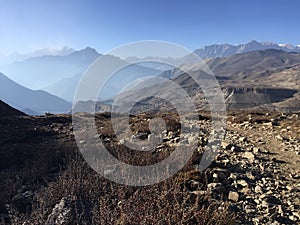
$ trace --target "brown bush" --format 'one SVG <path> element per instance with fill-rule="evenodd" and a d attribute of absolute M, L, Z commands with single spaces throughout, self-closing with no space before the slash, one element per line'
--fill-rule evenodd
<path fill-rule="evenodd" d="M 51 133 L 52 137 L 46 138 L 47 142 L 55 137 L 57 141 L 42 145 L 36 144 L 30 149 L 31 139 L 19 146 L 28 146 L 29 157 L 24 156 L 25 164 L 19 168 L 10 167 L 11 169 L 1 171 L 0 176 L 2 183 L 0 184 L 2 207 L 1 212 L 8 213 L 9 217 L 3 224 L 45 224 L 55 205 L 65 198 L 69 199 L 71 212 L 70 217 L 70 224 L 150 224 L 211 224 L 222 225 L 234 223 L 234 215 L 229 212 L 226 204 L 211 201 L 209 197 L 190 193 L 184 185 L 186 181 L 193 179 L 201 181 L 205 187 L 205 178 L 192 168 L 192 164 L 199 160 L 199 153 L 195 153 L 186 166 L 175 176 L 155 185 L 142 187 L 133 187 L 117 184 L 105 179 L 90 168 L 78 152 L 71 134 L 67 137 Z M 110 137 L 113 141 L 110 145 L 110 151 L 122 161 L 132 163 L 139 161 L 142 165 L 155 163 L 167 156 L 168 150 L 161 154 L 147 155 L 142 154 L 134 158 L 129 150 L 115 142 L 115 135 L 109 124 L 109 115 L 98 115 L 98 125 L 102 128 L 100 138 Z M 30 210 L 21 213 L 12 203 L 12 199 L 17 193 L 32 189 L 34 195 L 30 204 Z M 145 132 L 149 124 L 137 125 L 145 117 L 151 118 L 148 114 L 131 118 L 133 131 L 138 132 Z M 164 114 L 164 118 L 169 130 L 177 132 L 179 128 L 178 117 Z M 63 123 L 64 119 L 60 118 L 58 122 Z M 58 169 L 51 173 L 53 167 Z M 42 141 L 46 140 L 41 135 Z M 39 143 L 39 138 L 35 143 Z"/>

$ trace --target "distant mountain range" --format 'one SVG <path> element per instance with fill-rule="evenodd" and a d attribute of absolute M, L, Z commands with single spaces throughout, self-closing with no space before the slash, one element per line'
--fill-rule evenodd
<path fill-rule="evenodd" d="M 212 58 L 206 61 L 207 64 L 216 76 L 226 77 L 237 82 L 244 81 L 250 82 L 254 82 L 265 79 L 271 74 L 275 72 L 289 68 L 300 64 L 300 53 L 292 52 L 286 52 L 281 50 L 269 49 L 264 50 L 254 51 L 240 54 L 235 54 L 225 58 Z"/>
<path fill-rule="evenodd" d="M 212 71 L 221 84 L 227 85 L 240 86 L 242 85 L 251 87 L 264 85 L 267 86 L 282 87 L 300 89 L 300 52 L 286 52 L 281 50 L 271 49 L 267 49 L 265 50 L 260 50 L 237 54 L 222 58 L 211 58 L 205 61 L 206 63 Z M 179 69 L 163 72 L 160 76 L 171 79 L 175 79 L 184 73 Z M 184 67 L 194 71 L 197 67 L 197 63 L 192 65 L 184 65 Z M 193 83 L 190 77 L 191 81 L 188 83 Z"/>
<path fill-rule="evenodd" d="M 75 91 L 85 71 L 91 63 L 95 61 L 98 57 L 103 56 L 108 64 L 118 65 L 120 68 L 124 68 L 121 73 L 116 73 L 114 77 L 109 80 L 107 85 L 102 94 L 102 98 L 108 98 L 116 94 L 131 81 L 147 76 L 153 76 L 158 75 L 162 71 L 138 65 L 131 65 L 117 57 L 106 55 L 101 55 L 94 49 L 88 47 L 80 51 L 76 51 L 64 56 L 45 56 L 34 58 L 0 67 L 0 71 L 4 73 L 18 83 L 32 89 L 41 89 L 53 94 L 70 102 L 73 101 Z M 99 71 L 99 76 L 101 76 L 101 71 Z M 86 87 L 88 92 L 89 87 Z"/>
<path fill-rule="evenodd" d="M 196 50 L 193 52 L 203 59 L 212 58 L 223 57 L 227 57 L 231 55 L 242 53 L 245 53 L 258 50 L 272 49 L 283 50 L 281 51 L 292 52 L 300 52 L 300 47 L 298 46 L 293 46 L 289 44 L 278 44 L 271 42 L 262 42 L 252 41 L 246 44 L 234 45 L 227 44 L 213 45 L 208 46 Z"/>
<path fill-rule="evenodd" d="M 33 52 L 25 53 L 14 53 L 7 55 L 1 55 L 0 53 L 0 66 L 1 66 L 13 63 L 19 61 L 23 61 L 32 58 L 44 56 L 49 55 L 61 56 L 70 54 L 71 53 L 75 50 L 69 47 L 66 46 L 60 49 L 55 49 L 47 48 L 39 50 Z"/>
<path fill-rule="evenodd" d="M 19 62 L 15 62 L 11 64 L 0 67 L 0 71 L 16 82 L 28 88 L 33 89 L 42 89 L 47 86 L 62 79 L 66 78 L 70 78 L 76 75 L 84 72 L 85 70 L 94 60 L 101 55 L 95 51 L 97 50 L 90 48 L 85 48 L 84 50 L 72 52 L 71 54 L 61 56 L 53 55 L 49 55 L 33 58 L 28 59 L 24 61 Z"/>
<path fill-rule="evenodd" d="M 194 50 L 192 54 L 195 54 L 201 58 L 201 59 L 206 60 L 212 58 L 222 58 L 237 54 L 245 53 L 253 51 L 271 49 L 281 50 L 287 52 L 300 52 L 300 45 L 296 46 L 289 44 L 278 44 L 271 42 L 262 42 L 252 41 L 245 44 L 236 45 L 226 44 L 216 44 L 207 46 Z M 197 63 L 194 61 L 195 57 L 191 57 L 191 54 L 185 56 L 178 58 L 168 58 L 168 61 L 176 63 L 176 65 L 191 63 Z M 144 60 L 156 60 L 156 59 L 164 61 L 164 58 L 156 57 L 145 57 Z M 124 59 L 129 62 L 139 59 L 135 57 L 131 57 Z"/>
<path fill-rule="evenodd" d="M 102 99 L 106 99 L 118 94 L 125 87 L 129 84 L 137 79 L 140 79 L 149 76 L 155 76 L 159 75 L 162 71 L 134 64 L 131 65 L 124 61 L 116 57 L 107 55 L 102 55 L 102 60 L 104 60 L 106 65 L 114 65 L 122 69 L 114 73 L 106 82 L 99 96 L 93 96 Z M 69 79 L 60 80 L 52 85 L 45 88 L 45 90 L 69 101 L 73 101 L 75 91 L 82 77 L 83 73 L 75 76 Z M 94 83 L 85 84 L 87 98 L 83 100 L 90 100 L 90 96 L 89 92 L 90 87 L 95 85 Z M 99 68 L 98 75 L 101 77 L 103 68 Z M 99 87 L 99 92 L 101 87 L 99 85 L 98 89 Z"/>
<path fill-rule="evenodd" d="M 35 53 L 36 56 L 40 54 L 42 56 L 27 59 L 23 61 L 15 62 L 8 65 L 0 66 L 1 77 L 0 92 L 0 98 L 14 107 L 30 114 L 34 114 L 48 112 L 69 112 L 71 108 L 70 103 L 73 99 L 75 91 L 83 74 L 90 64 L 101 56 L 106 60 L 108 64 L 112 63 L 119 66 L 122 70 L 115 73 L 113 77 L 107 81 L 106 85 L 101 94 L 101 99 L 110 99 L 119 92 L 128 84 L 137 79 L 149 76 L 159 76 L 171 79 L 175 79 L 181 74 L 176 71 L 164 66 L 158 65 L 154 63 L 150 64 L 130 65 L 130 61 L 138 59 L 134 57 L 130 57 L 124 60 L 114 56 L 106 55 L 102 55 L 93 48 L 88 47 L 79 51 L 75 51 L 71 48 L 67 48 L 51 53 L 50 50 L 43 50 Z M 207 64 L 218 78 L 221 85 L 238 87 L 239 86 L 257 86 L 285 88 L 299 90 L 300 47 L 287 44 L 277 44 L 269 42 L 262 42 L 252 41 L 246 44 L 236 45 L 223 44 L 207 46 L 203 48 L 195 50 L 194 53 L 204 59 Z M 178 64 L 199 63 L 198 61 L 194 62 L 189 61 L 190 55 L 179 58 L 169 58 Z M 89 86 L 95 84 L 88 84 L 86 88 L 89 92 Z M 87 101 L 92 99 L 88 98 L 82 100 Z M 155 58 L 147 57 L 146 59 L 157 59 Z M 189 85 L 189 81 L 185 80 L 186 84 Z M 31 89 L 40 90 L 46 91 L 35 91 Z M 98 75 L 101 76 L 101 70 Z"/>
<path fill-rule="evenodd" d="M 218 79 L 225 96 L 225 101 L 228 109 L 262 107 L 271 109 L 290 110 L 296 111 L 300 110 L 300 53 L 294 52 L 287 52 L 280 50 L 270 49 L 258 50 L 239 54 L 235 54 L 224 58 L 211 58 L 206 61 L 208 65 Z M 135 110 L 140 111 L 149 109 L 162 110 L 165 106 L 164 102 L 160 102 L 155 98 L 163 89 L 166 99 L 172 99 L 173 94 L 178 92 L 171 86 L 166 83 L 160 83 L 152 86 L 144 87 L 121 94 L 121 102 L 126 103 L 127 99 L 135 99 L 135 96 L 147 96 L 145 93 L 149 94 L 149 97 L 140 102 Z M 207 102 L 198 84 L 188 75 L 178 69 L 164 72 L 159 76 L 170 79 L 180 86 L 193 98 L 196 105 L 202 109 L 207 109 Z M 185 68 L 196 74 L 201 73 L 197 68 L 202 68 L 194 64 L 192 65 L 184 65 Z M 205 76 L 209 79 L 209 75 Z"/>
<path fill-rule="evenodd" d="M 41 114 L 46 112 L 57 113 L 65 113 L 70 111 L 71 107 L 71 103 L 68 102 L 56 96 L 50 94 L 44 91 L 38 90 L 31 90 L 20 85 L 8 78 L 4 74 L 0 73 L 0 99 L 8 104 L 13 107 L 28 114 L 34 115 Z"/>

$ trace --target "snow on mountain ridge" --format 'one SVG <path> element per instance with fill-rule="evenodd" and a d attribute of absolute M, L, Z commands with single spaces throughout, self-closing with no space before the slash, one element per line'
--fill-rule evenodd
<path fill-rule="evenodd" d="M 295 47 L 293 45 L 289 44 L 278 44 L 278 46 L 285 48 L 291 49 L 295 49 Z"/>
<path fill-rule="evenodd" d="M 221 57 L 226 57 L 235 54 L 240 53 L 244 53 L 257 50 L 274 49 L 280 50 L 288 52 L 293 51 L 300 52 L 300 44 L 296 47 L 290 44 L 278 44 L 271 42 L 258 42 L 254 40 L 250 42 L 249 43 L 236 45 L 223 44 L 206 46 L 202 48 L 198 49 L 197 49 L 193 52 L 203 59 Z"/>

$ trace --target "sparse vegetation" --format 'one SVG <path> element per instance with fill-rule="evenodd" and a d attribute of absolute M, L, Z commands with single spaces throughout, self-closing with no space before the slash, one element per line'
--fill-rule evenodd
<path fill-rule="evenodd" d="M 69 116 L 58 116 L 50 115 L 46 117 L 7 118 L 7 124 L 20 126 L 18 130 L 6 136 L 7 140 L 2 139 L 1 153 L 6 153 L 9 148 L 13 148 L 12 154 L 6 154 L 6 158 L 1 159 L 11 163 L 2 163 L 1 178 L 1 204 L 2 224 L 51 224 L 51 215 L 55 206 L 63 200 L 67 202 L 64 206 L 68 207 L 64 224 L 210 224 L 233 224 L 235 220 L 234 214 L 228 210 L 228 206 L 225 202 L 214 201 L 209 198 L 192 193 L 186 186 L 186 182 L 192 179 L 201 178 L 205 187 L 205 174 L 200 174 L 192 168 L 193 163 L 199 162 L 200 155 L 195 154 L 183 170 L 174 177 L 153 186 L 137 187 L 131 187 L 117 184 L 107 180 L 98 174 L 89 167 L 78 152 L 73 138 L 70 132 L 71 128 Z M 149 132 L 147 123 L 139 123 L 153 117 L 147 114 L 131 118 L 132 129 L 133 133 Z M 109 149 L 112 153 L 117 155 L 122 161 L 133 163 L 137 158 L 133 159 L 130 151 L 124 154 L 124 150 L 129 150 L 114 141 Z M 114 140 L 115 136 L 108 122 L 109 114 L 98 114 L 98 126 L 106 128 L 101 138 L 110 137 Z M 165 119 L 168 129 L 172 130 L 175 134 L 181 131 L 176 116 L 165 115 Z M 137 159 L 145 159 L 138 163 L 149 164 L 166 157 L 165 153 L 155 155 L 156 159 L 142 154 Z M 11 126 L 6 126 L 2 132 L 11 132 Z M 15 135 L 18 135 L 19 142 L 15 142 Z"/>
<path fill-rule="evenodd" d="M 0 145 L 1 163 L 0 204 L 1 224 L 121 224 L 217 224 L 221 225 L 240 224 L 252 221 L 252 216 L 256 216 L 258 221 L 269 221 L 264 215 L 251 214 L 253 204 L 261 208 L 260 203 L 253 203 L 252 199 L 260 198 L 259 194 L 268 188 L 269 192 L 264 193 L 269 210 L 282 207 L 284 211 L 276 214 L 275 220 L 287 224 L 293 224 L 297 219 L 297 205 L 296 199 L 293 208 L 289 207 L 287 201 L 292 201 L 291 195 L 295 200 L 298 193 L 292 183 L 297 177 L 297 169 L 296 164 L 292 164 L 291 157 L 295 153 L 291 150 L 280 156 L 279 144 L 288 148 L 299 139 L 299 114 L 286 114 L 269 111 L 244 111 L 232 112 L 228 112 L 228 124 L 226 141 L 222 145 L 223 150 L 209 169 L 200 172 L 197 168 L 203 152 L 202 145 L 208 134 L 209 114 L 202 112 L 200 118 L 203 124 L 198 149 L 186 165 L 175 176 L 155 185 L 140 187 L 132 187 L 118 184 L 104 178 L 89 167 L 78 150 L 73 137 L 70 116 L 64 115 L 56 115 L 37 117 L 8 117 L 0 119 L 2 125 Z M 119 143 L 111 125 L 109 112 L 96 115 L 99 138 L 106 143 L 107 149 L 121 161 L 135 165 L 147 165 L 160 161 L 168 156 L 174 149 L 175 141 L 181 131 L 178 117 L 175 113 L 156 115 L 143 114 L 129 117 L 131 130 L 135 135 L 149 134 L 149 119 L 161 115 L 167 126 L 167 133 L 171 134 L 162 145 L 163 150 L 135 153 L 133 158 L 132 150 Z M 288 194 L 279 196 L 280 190 L 291 190 Z M 229 192 L 235 193 L 236 199 L 229 198 Z M 273 138 L 268 131 L 279 134 Z M 279 176 L 283 179 L 280 183 L 276 183 Z M 270 190 L 275 194 L 269 195 Z"/>

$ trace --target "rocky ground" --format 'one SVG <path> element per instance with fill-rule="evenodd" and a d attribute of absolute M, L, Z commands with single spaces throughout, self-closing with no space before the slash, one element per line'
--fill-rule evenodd
<path fill-rule="evenodd" d="M 217 181 L 223 183 L 225 190 L 229 191 L 228 198 L 232 205 L 238 212 L 239 217 L 243 223 L 256 224 L 298 224 L 300 221 L 300 186 L 299 182 L 300 178 L 300 148 L 300 134 L 298 114 L 286 115 L 271 115 L 267 113 L 261 120 L 254 115 L 249 114 L 248 119 L 244 121 L 234 122 L 239 117 L 234 117 L 228 122 L 226 138 L 222 145 L 223 150 L 216 161 L 226 166 L 228 176 L 225 180 L 219 179 L 218 173 L 212 175 L 217 177 Z"/>
<path fill-rule="evenodd" d="M 177 180 L 182 192 L 189 194 L 189 199 L 197 199 L 204 204 L 217 203 L 220 207 L 227 204 L 228 210 L 236 214 L 236 224 L 300 224 L 300 167 L 300 113 L 286 114 L 275 112 L 261 112 L 239 111 L 229 113 L 226 131 L 226 136 L 220 147 L 220 152 L 210 167 L 204 171 L 197 171 L 198 159 L 191 161 L 191 165 L 180 172 Z M 79 207 L 76 198 L 84 202 L 77 194 L 72 195 L 73 185 L 71 189 L 66 183 L 72 177 L 64 165 L 62 158 L 76 149 L 72 132 L 71 117 L 66 115 L 56 116 L 50 116 L 40 117 L 1 117 L 1 137 L 0 141 L 1 165 L 1 181 L 1 216 L 3 224 L 30 224 L 34 223 L 27 217 L 38 218 L 34 224 L 79 224 L 71 218 L 75 211 L 88 206 L 84 203 Z M 122 145 L 111 132 L 108 114 L 99 115 L 98 125 L 101 132 L 100 138 L 113 147 Z M 164 141 L 153 151 L 159 154 L 172 149 L 178 141 L 178 132 L 176 120 L 169 124 L 175 128 L 164 131 Z M 210 130 L 210 123 L 208 117 L 202 116 L 200 121 L 190 121 L 190 126 L 200 126 L 200 133 L 198 153 L 201 155 Z M 137 135 L 149 137 L 149 131 L 142 126 L 138 126 L 140 121 L 147 121 L 143 116 L 132 118 L 132 130 L 143 129 Z M 93 185 L 98 189 L 107 187 L 97 186 L 95 175 L 92 179 L 77 190 L 79 194 L 85 188 L 93 190 Z M 120 200 L 114 207 L 125 211 L 135 206 L 131 203 L 123 207 Z M 137 194 L 137 190 L 126 192 L 128 202 L 133 201 L 129 196 L 133 196 Z M 87 191 L 87 196 L 91 195 L 91 202 L 94 195 L 92 191 Z M 131 224 L 127 222 L 115 222 L 115 224 Z M 48 197 L 40 197 L 44 192 Z M 195 224 L 190 219 L 187 224 Z M 106 203 L 111 200 L 112 192 Z M 97 216 L 109 216 L 102 213 Z M 186 136 L 187 142 L 192 139 Z M 143 224 L 151 224 L 150 220 Z M 49 201 L 49 195 L 54 196 Z M 91 224 L 93 220 L 85 224 Z M 140 193 L 141 198 L 145 195 Z M 143 203 L 147 205 L 148 200 Z"/>
<path fill-rule="evenodd" d="M 231 115 L 228 118 L 226 137 L 221 146 L 221 150 L 210 168 L 204 171 L 208 179 L 207 185 L 203 187 L 197 180 L 190 180 L 187 182 L 193 184 L 192 192 L 196 195 L 208 195 L 212 198 L 230 202 L 229 208 L 237 213 L 237 223 L 242 224 L 300 224 L 300 186 L 299 182 L 300 178 L 300 126 L 299 114 L 263 113 L 244 112 Z M 209 131 L 209 123 L 205 120 L 192 123 L 193 126 L 199 124 L 201 128 L 207 128 Z"/>

